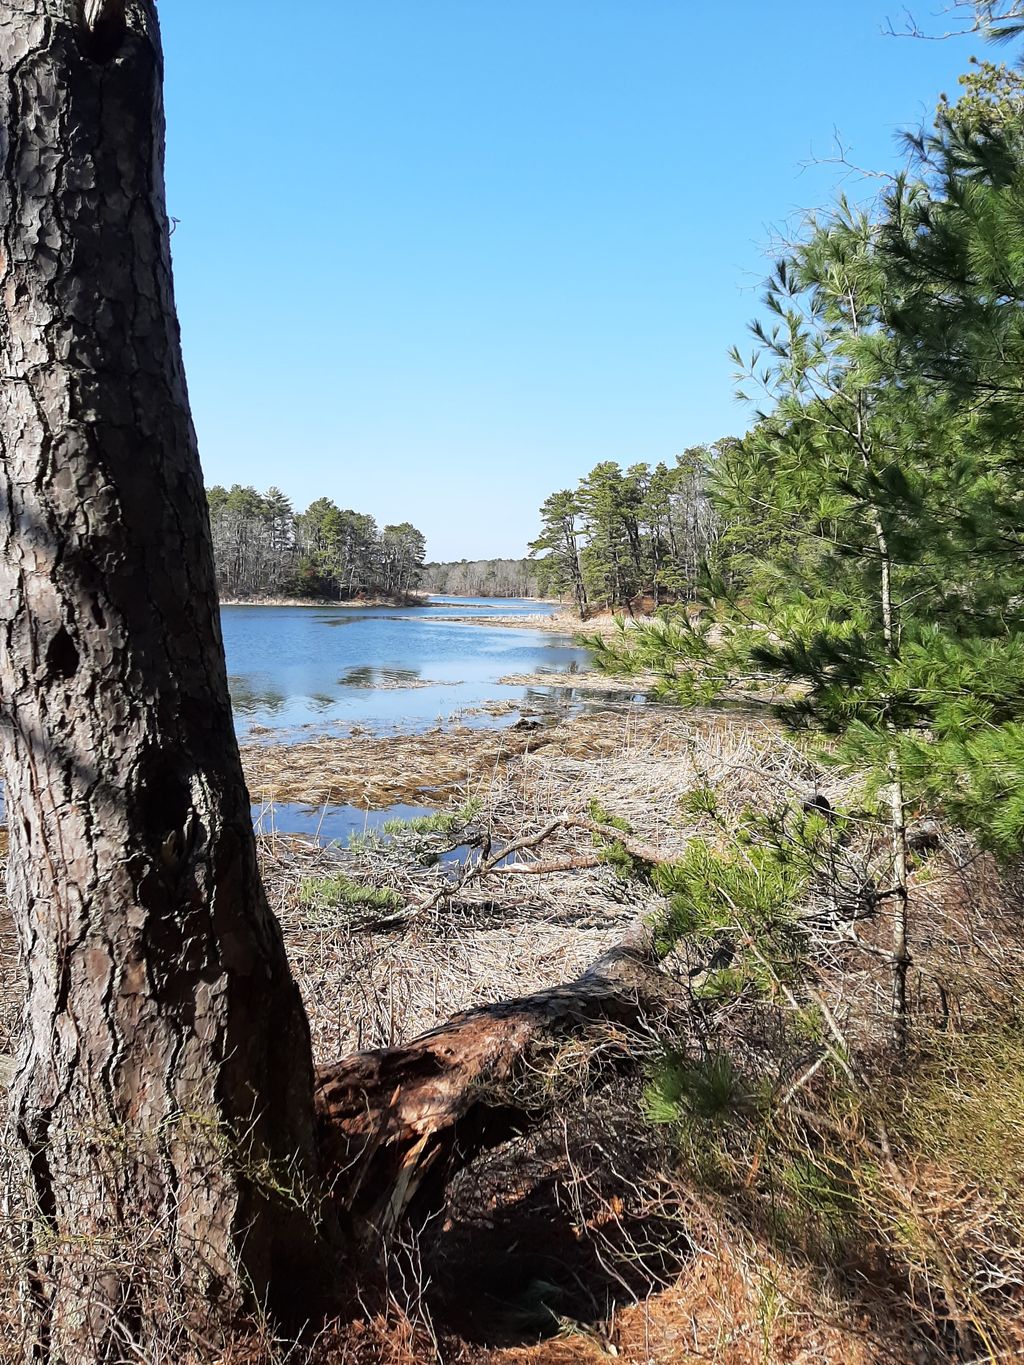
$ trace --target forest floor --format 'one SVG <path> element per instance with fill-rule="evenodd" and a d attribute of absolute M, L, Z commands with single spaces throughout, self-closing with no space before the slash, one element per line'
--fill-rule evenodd
<path fill-rule="evenodd" d="M 764 1006 L 729 1000 L 701 1007 L 702 1028 L 722 1034 L 765 1082 L 766 1069 L 802 1094 L 799 1143 L 767 1121 L 737 1154 L 695 1150 L 684 1125 L 651 1122 L 648 1088 L 665 1048 L 665 1022 L 650 1018 L 625 1044 L 637 1066 L 596 1084 L 576 1084 L 582 1044 L 567 1046 L 569 1079 L 538 1130 L 477 1161 L 454 1182 L 446 1220 L 404 1248 L 381 1311 L 333 1341 L 323 1360 L 568 1365 L 617 1357 L 638 1365 L 822 1361 L 842 1365 L 1005 1359 L 1024 1342 L 1022 1222 L 1006 1205 L 1024 1186 L 1024 1090 L 1013 1071 L 1024 1050 L 1010 1024 L 1024 972 L 1019 889 L 953 831 L 944 831 L 913 877 L 914 986 L 920 1031 L 912 1052 L 890 1056 L 886 920 L 866 921 L 852 950 L 823 933 L 814 968 L 817 986 L 859 1067 L 881 1093 L 907 1070 L 918 1077 L 887 1114 L 896 1155 L 881 1165 L 866 1105 L 816 1087 L 814 1041 L 784 1042 L 785 983 Z M 855 799 L 857 782 L 838 778 L 771 724 L 745 716 L 629 706 L 569 717 L 539 731 L 451 731 L 433 736 L 329 741 L 274 767 L 293 798 L 304 773 L 316 773 L 313 799 L 446 800 L 452 821 L 444 831 L 410 828 L 322 850 L 282 836 L 262 842 L 265 875 L 309 1009 L 319 1062 L 362 1048 L 401 1045 L 459 1012 L 571 981 L 638 920 L 664 913 L 665 901 L 651 881 L 593 859 L 594 839 L 581 828 L 564 828 L 526 855 L 536 870 L 504 868 L 458 886 L 460 866 L 436 858 L 455 845 L 471 866 L 482 830 L 499 849 L 564 816 L 586 818 L 597 805 L 667 857 L 742 821 L 745 811 L 783 808 L 826 788 L 837 806 Z M 715 790 L 717 821 L 691 813 L 691 793 Z M 967 1321 L 962 1341 L 992 1341 L 992 1351 L 962 1346 L 945 1297 Z M 388 903 L 376 908 L 353 902 L 351 884 L 383 893 Z M 245 755 L 253 785 L 267 778 L 262 750 Z M 685 980 L 694 968 L 684 957 L 666 964 Z M 850 863 L 873 854 L 861 841 Z"/>
<path fill-rule="evenodd" d="M 943 830 L 915 868 L 912 893 L 914 1042 L 893 1055 L 886 1019 L 889 984 L 884 918 L 861 922 L 855 944 L 823 930 L 802 986 L 777 979 L 768 996 L 692 999 L 691 1044 L 731 1051 L 746 1078 L 739 1138 L 712 1104 L 699 1131 L 652 1109 L 651 1084 L 678 1036 L 665 1018 L 565 1043 L 540 1123 L 529 1133 L 480 1158 L 454 1180 L 445 1217 L 396 1249 L 365 1316 L 325 1335 L 308 1356 L 241 1341 L 231 1364 L 308 1359 L 320 1365 L 577 1365 L 615 1358 L 638 1365 L 822 1362 L 832 1365 L 895 1365 L 1015 1359 L 1024 1345 L 1024 1052 L 1016 1022 L 1024 962 L 1020 886 L 954 831 Z M 448 818 L 330 847 L 278 833 L 258 839 L 262 872 L 309 1015 L 317 1061 L 326 1062 L 360 1049 L 400 1045 L 458 1013 L 572 980 L 640 919 L 663 916 L 667 901 L 649 877 L 628 874 L 585 829 L 566 823 L 508 867 L 469 877 L 484 838 L 498 851 L 563 817 L 614 816 L 665 857 L 682 857 L 694 840 L 719 841 L 749 813 L 796 806 L 823 789 L 837 806 L 857 800 L 856 782 L 838 777 L 769 723 L 748 716 L 626 705 L 502 731 L 455 726 L 424 734 L 319 739 L 293 746 L 246 746 L 242 753 L 253 800 L 386 806 L 405 801 L 442 808 Z M 21 987 L 9 921 L 0 901 L 0 1054 L 14 1046 Z M 791 1035 L 793 990 L 820 1000 L 825 1033 Z M 787 1103 L 785 1124 L 750 1109 L 768 1078 Z M 662 965 L 686 987 L 695 965 L 676 950 Z M 873 1105 L 899 1081 L 879 1146 Z M 823 1081 L 834 1060 L 858 1080 L 841 1094 Z M 868 866 L 875 846 L 858 834 L 842 857 Z M 691 798 L 713 789 L 714 819 Z M 628 1068 L 600 1062 L 605 1053 L 631 1059 Z M 829 1053 L 830 1028 L 844 1040 Z"/>

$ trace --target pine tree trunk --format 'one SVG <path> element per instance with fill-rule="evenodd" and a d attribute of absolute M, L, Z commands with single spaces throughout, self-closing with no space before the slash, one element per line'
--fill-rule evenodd
<path fill-rule="evenodd" d="M 892 1014 L 896 1023 L 897 1038 L 902 1042 L 907 1011 L 907 980 L 911 959 L 908 940 L 908 853 L 905 800 L 898 760 L 894 752 L 892 766 L 892 782 L 890 788 L 890 825 L 893 855 L 893 887 L 895 906 L 893 923 L 892 964 L 893 979 L 892 998 Z"/>
<path fill-rule="evenodd" d="M 893 740 L 889 752 L 890 791 L 889 796 L 894 910 L 891 959 L 892 979 L 891 1008 L 896 1043 L 901 1046 L 906 1037 L 907 979 L 911 961 L 908 932 L 909 887 L 905 797 L 894 722 L 890 716 L 885 724 Z M 875 508 L 872 520 L 879 561 L 879 601 L 885 647 L 890 658 L 898 661 L 900 650 L 898 619 L 893 590 L 893 563 L 880 508 Z M 867 438 L 863 395 L 857 395 L 855 411 L 855 434 L 865 471 L 870 475 L 872 464 L 872 450 Z M 859 325 L 855 299 L 850 295 L 851 314 L 859 335 Z"/>
<path fill-rule="evenodd" d="M 587 612 L 588 600 L 579 547 L 578 535 L 575 524 L 575 517 L 566 529 L 566 537 L 573 582 L 573 591 L 576 602 L 578 614 L 581 620 L 585 619 Z"/>
<path fill-rule="evenodd" d="M 0 10 L 0 107 L 5 173 L 0 189 L 0 374 L 0 690 L 10 831 L 9 890 L 29 979 L 25 1029 L 13 1094 L 13 1142 L 33 1216 L 24 1220 L 27 1285 L 40 1338 L 39 1359 L 67 1364 L 132 1356 L 125 1344 L 166 1333 L 178 1308 L 211 1333 L 245 1303 L 247 1283 L 257 1296 L 303 1309 L 321 1253 L 312 1217 L 300 1197 L 317 1179 L 308 1024 L 261 884 L 227 691 L 205 499 L 180 354 L 162 181 L 163 129 L 159 39 L 154 8 L 99 0 L 21 0 Z"/>
<path fill-rule="evenodd" d="M 887 725 L 893 738 L 889 761 L 891 779 L 889 797 L 894 911 L 892 934 L 892 987 L 891 1006 L 897 1042 L 902 1042 L 905 1036 L 907 1005 L 906 985 L 910 962 L 908 935 L 908 858 L 905 799 L 894 725 L 890 720 Z M 888 654 L 895 660 L 899 653 L 892 583 L 892 565 L 888 547 L 888 540 L 880 519 L 876 518 L 874 528 L 880 559 L 880 597 L 884 638 Z"/>

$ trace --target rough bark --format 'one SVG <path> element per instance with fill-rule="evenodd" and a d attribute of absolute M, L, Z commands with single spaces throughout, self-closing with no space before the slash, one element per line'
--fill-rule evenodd
<path fill-rule="evenodd" d="M 181 361 L 162 180 L 163 128 L 159 40 L 153 4 L 77 3 L 72 0 L 16 0 L 0 7 L 0 311 L 0 694 L 10 830 L 9 891 L 29 978 L 24 1035 L 12 1092 L 14 1142 L 37 1215 L 24 1229 L 43 1359 L 66 1362 L 106 1359 L 119 1335 L 144 1340 L 168 1283 L 222 1320 L 243 1302 L 245 1286 L 281 1305 L 296 1282 L 310 1288 L 319 1248 L 309 1213 L 291 1195 L 317 1179 L 308 1025 L 257 873 L 248 802 L 230 716 L 204 491 Z"/>
<path fill-rule="evenodd" d="M 479 1153 L 531 1128 L 543 1115 L 550 1093 L 538 1079 L 555 1059 L 560 1043 L 599 1024 L 607 1037 L 608 1026 L 619 1027 L 620 1052 L 627 1060 L 634 1052 L 627 1027 L 640 1019 L 678 1007 L 685 996 L 655 964 L 651 929 L 639 924 L 620 944 L 605 954 L 576 981 L 522 998 L 470 1010 L 404 1046 L 357 1054 L 319 1070 L 316 1096 L 325 1166 L 335 1179 L 335 1192 L 356 1234 L 368 1240 L 388 1239 L 405 1220 L 421 1227 L 442 1205 L 449 1180 Z"/>

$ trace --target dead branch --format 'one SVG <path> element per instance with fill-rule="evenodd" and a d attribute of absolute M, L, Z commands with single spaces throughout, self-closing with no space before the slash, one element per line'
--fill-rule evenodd
<path fill-rule="evenodd" d="M 454 898 L 470 884 L 496 872 L 517 874 L 568 870 L 596 866 L 603 860 L 599 855 L 580 854 L 552 862 L 550 866 L 507 861 L 512 855 L 535 848 L 561 830 L 577 828 L 624 847 L 631 856 L 653 865 L 667 863 L 672 859 L 653 846 L 636 840 L 616 827 L 578 816 L 562 815 L 549 820 L 540 830 L 505 844 L 487 856 L 466 867 L 457 881 L 441 886 L 425 899 L 386 917 L 377 917 L 368 924 L 370 928 L 381 929 L 395 926 L 427 912 L 446 900 Z"/>
<path fill-rule="evenodd" d="M 556 1063 L 559 1046 L 599 1025 L 620 1063 L 634 1053 L 627 1029 L 645 1017 L 679 1006 L 685 997 L 656 963 L 651 928 L 639 922 L 619 944 L 604 954 L 575 981 L 528 996 L 468 1010 L 403 1047 L 360 1053 L 320 1069 L 316 1091 L 322 1150 L 349 1219 L 362 1238 L 389 1237 L 406 1218 L 421 1222 L 442 1207 L 448 1182 L 478 1154 L 532 1128 L 544 1116 L 552 1087 L 544 1081 Z"/>
<path fill-rule="evenodd" d="M 656 866 L 672 861 L 672 857 L 667 857 L 662 851 L 649 844 L 638 841 L 611 825 L 605 824 L 581 817 L 567 817 L 563 818 L 566 826 L 581 829 L 610 841 L 618 843 L 633 857 Z"/>

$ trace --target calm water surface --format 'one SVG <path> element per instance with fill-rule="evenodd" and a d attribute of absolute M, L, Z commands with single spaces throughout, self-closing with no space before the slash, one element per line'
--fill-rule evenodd
<path fill-rule="evenodd" d="M 374 729 L 420 728 L 491 701 L 513 699 L 532 711 L 571 696 L 572 673 L 588 669 L 588 653 L 572 644 L 572 638 L 524 628 L 503 628 L 473 624 L 473 616 L 550 614 L 557 608 L 532 601 L 509 599 L 465 599 L 437 597 L 426 606 L 403 608 L 222 607 L 222 623 L 230 686 L 238 732 L 243 739 L 255 735 L 286 740 L 301 737 L 296 733 L 359 725 Z M 552 673 L 551 688 L 533 689 L 498 685 L 501 676 Z M 468 723 L 499 724 L 487 715 L 465 718 Z"/>
<path fill-rule="evenodd" d="M 514 700 L 518 710 L 502 717 L 484 715 L 459 717 L 467 724 L 506 725 L 524 711 L 535 712 L 580 701 L 573 687 L 573 675 L 588 669 L 590 657 L 566 636 L 527 629 L 475 625 L 470 618 L 493 615 L 551 614 L 558 608 L 529 600 L 434 597 L 428 606 L 405 608 L 222 607 L 222 626 L 236 727 L 241 738 L 287 741 L 358 725 L 377 730 L 423 728 L 490 701 Z M 283 804 L 272 807 L 253 806 L 254 824 L 259 832 L 295 833 L 344 842 L 351 833 L 377 829 L 387 819 L 428 813 L 427 807 L 398 806 L 373 813 L 353 807 L 311 807 Z M 534 688 L 498 684 L 501 676 L 548 673 L 550 686 Z M 0 826 L 4 823 L 3 787 L 0 783 Z"/>

